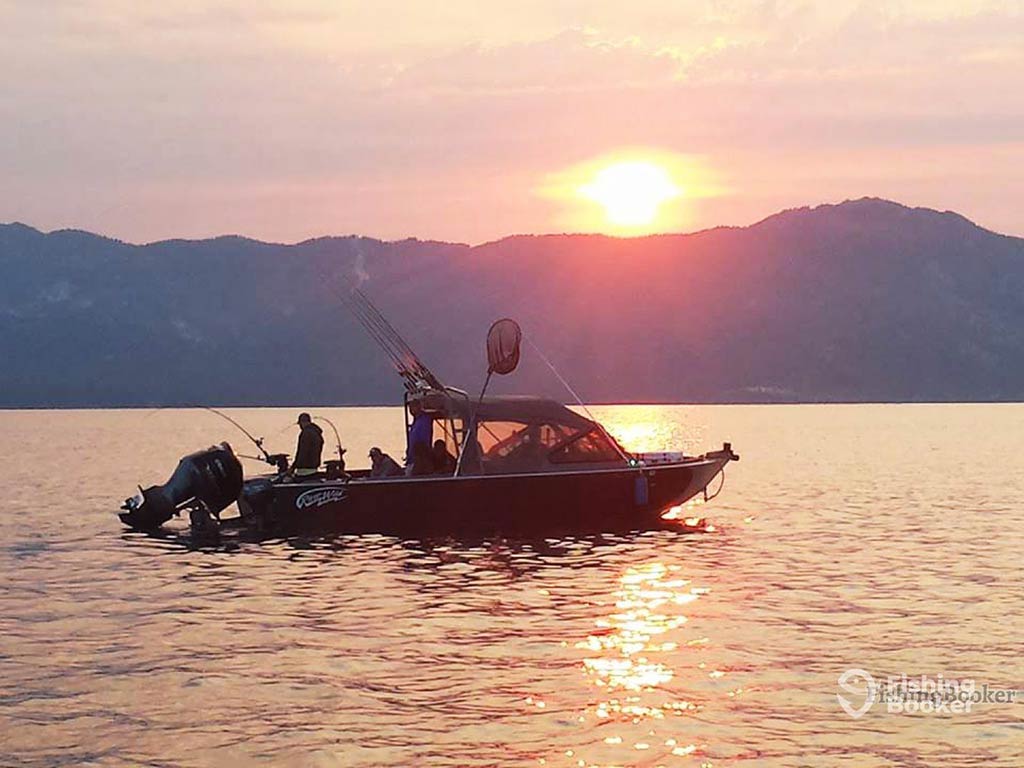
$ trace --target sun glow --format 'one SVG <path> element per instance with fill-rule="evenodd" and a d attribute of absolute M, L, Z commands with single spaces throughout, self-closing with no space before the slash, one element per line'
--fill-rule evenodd
<path fill-rule="evenodd" d="M 683 192 L 674 182 L 666 169 L 652 162 L 635 161 L 615 163 L 599 170 L 590 182 L 579 187 L 578 194 L 603 206 L 608 223 L 620 227 L 648 227 L 654 222 L 663 203 L 680 196 Z"/>
<path fill-rule="evenodd" d="M 557 223 L 568 231 L 600 232 L 620 236 L 643 235 L 658 232 L 682 231 L 696 223 L 695 207 L 704 199 L 726 193 L 715 174 L 702 157 L 643 147 L 620 150 L 596 157 L 547 175 L 537 193 L 558 203 Z"/>

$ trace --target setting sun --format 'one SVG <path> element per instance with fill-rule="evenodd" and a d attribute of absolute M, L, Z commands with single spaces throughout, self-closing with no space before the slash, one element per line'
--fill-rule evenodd
<path fill-rule="evenodd" d="M 705 199 L 723 194 L 724 188 L 717 174 L 703 157 L 672 152 L 652 147 L 624 147 L 577 163 L 546 175 L 537 192 L 558 205 L 556 222 L 568 231 L 596 232 L 627 237 L 663 232 L 679 231 L 692 224 L 695 210 Z"/>
<path fill-rule="evenodd" d="M 651 162 L 635 161 L 616 163 L 599 170 L 590 182 L 579 187 L 578 191 L 580 195 L 601 205 L 610 224 L 623 227 L 645 227 L 653 223 L 662 204 L 679 196 L 683 192 L 674 182 L 666 169 Z"/>

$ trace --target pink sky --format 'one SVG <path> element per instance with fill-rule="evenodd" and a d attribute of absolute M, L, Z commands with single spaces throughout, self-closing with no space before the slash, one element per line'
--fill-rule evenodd
<path fill-rule="evenodd" d="M 282 242 L 342 233 L 481 242 L 514 233 L 603 228 L 586 202 L 549 193 L 553 180 L 601 158 L 632 151 L 676 159 L 702 180 L 665 210 L 657 228 L 682 231 L 724 224 L 748 224 L 779 209 L 870 195 L 959 212 L 996 231 L 1024 235 L 1024 3 L 1020 0 L 770 2 L 643 0 L 610 3 L 558 0 L 348 3 L 327 0 L 171 2 L 124 0 L 0 1 L 0 221 L 20 220 L 43 229 L 78 227 L 135 241 L 234 233 Z"/>

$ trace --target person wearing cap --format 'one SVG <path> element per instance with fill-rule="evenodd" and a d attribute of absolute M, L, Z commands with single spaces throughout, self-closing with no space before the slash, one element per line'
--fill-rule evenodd
<path fill-rule="evenodd" d="M 300 428 L 295 457 L 291 467 L 291 473 L 296 477 L 302 477 L 316 474 L 319 470 L 324 442 L 321 428 L 314 424 L 309 413 L 299 413 L 297 423 Z"/>
<path fill-rule="evenodd" d="M 405 473 L 395 460 L 376 446 L 370 449 L 369 456 L 372 465 L 370 475 L 372 478 L 385 477 L 401 476 Z"/>

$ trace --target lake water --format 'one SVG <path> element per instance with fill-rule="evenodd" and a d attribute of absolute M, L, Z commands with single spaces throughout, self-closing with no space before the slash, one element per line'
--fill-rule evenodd
<path fill-rule="evenodd" d="M 205 411 L 0 412 L 3 453 L 0 492 L 0 758 L 1 765 L 593 766 L 1024 766 L 1024 703 L 976 703 L 969 712 L 889 713 L 881 702 L 855 720 L 839 706 L 837 678 L 851 667 L 884 676 L 942 676 L 1002 689 L 1024 690 L 1024 405 L 805 406 L 603 407 L 593 410 L 633 450 L 710 450 L 730 439 L 741 456 L 718 498 L 691 511 L 711 521 L 710 531 L 519 542 L 404 541 L 378 536 L 247 544 L 231 551 L 193 551 L 178 542 L 123 532 L 113 512 L 136 485 L 164 481 L 181 455 L 228 437 L 240 452 L 249 448 L 230 426 Z M 375 443 L 401 456 L 401 417 L 398 409 L 312 409 L 338 423 L 352 465 Z M 293 450 L 295 409 L 230 410 L 273 448 Z"/>

